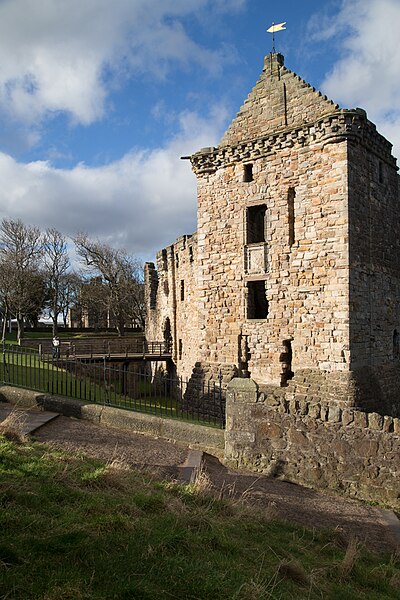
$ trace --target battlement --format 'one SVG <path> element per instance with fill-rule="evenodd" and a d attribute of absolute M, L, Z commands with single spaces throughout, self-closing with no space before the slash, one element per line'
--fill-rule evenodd
<path fill-rule="evenodd" d="M 312 144 L 319 144 L 323 145 L 345 140 L 360 144 L 378 156 L 390 166 L 397 169 L 396 160 L 392 155 L 392 144 L 376 131 L 376 126 L 367 119 L 365 111 L 361 109 L 348 110 L 342 109 L 326 115 L 318 120 L 292 128 L 287 128 L 277 133 L 242 142 L 230 147 L 221 146 L 203 149 L 191 156 L 192 168 L 196 174 L 211 173 L 232 163 L 243 161 L 254 161 L 285 148 L 292 148 L 296 145 L 302 147 Z"/>

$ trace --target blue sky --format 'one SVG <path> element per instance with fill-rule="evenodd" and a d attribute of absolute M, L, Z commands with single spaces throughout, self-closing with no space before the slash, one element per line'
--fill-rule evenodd
<path fill-rule="evenodd" d="M 41 227 L 56 227 L 68 236 L 83 231 L 126 249 L 144 260 L 152 259 L 155 252 L 183 233 L 190 233 L 196 228 L 196 182 L 189 163 L 179 157 L 217 143 L 261 73 L 264 57 L 271 49 L 271 35 L 265 31 L 274 22 L 287 21 L 287 30 L 276 35 L 276 49 L 285 55 L 285 65 L 344 107 L 361 106 L 395 146 L 395 154 L 400 155 L 400 50 L 398 40 L 400 21 L 400 0 L 291 0 L 278 3 L 267 0 L 73 0 L 0 0 L 0 217 L 18 218 Z"/>

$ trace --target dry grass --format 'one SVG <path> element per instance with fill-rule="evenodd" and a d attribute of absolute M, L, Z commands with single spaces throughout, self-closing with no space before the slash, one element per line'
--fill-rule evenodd
<path fill-rule="evenodd" d="M 357 537 L 352 537 L 349 541 L 346 551 L 345 555 L 339 566 L 339 570 L 341 578 L 347 578 L 352 571 L 357 560 L 359 553 L 360 546 Z"/>
<path fill-rule="evenodd" d="M 190 485 L 194 491 L 198 494 L 205 495 L 211 495 L 213 487 L 211 480 L 207 473 L 205 471 L 203 467 L 200 467 L 195 473 L 194 479 Z"/>
<path fill-rule="evenodd" d="M 24 431 L 24 429 L 26 422 L 26 418 L 24 412 L 18 408 L 14 408 L 8 415 L 0 424 L 0 434 L 10 441 L 21 444 L 26 442 L 28 439 L 28 437 Z"/>
<path fill-rule="evenodd" d="M 279 574 L 291 580 L 301 586 L 305 587 L 310 585 L 311 581 L 309 576 L 306 572 L 303 566 L 299 561 L 292 558 L 293 559 L 288 560 L 284 560 L 279 564 L 278 569 Z"/>

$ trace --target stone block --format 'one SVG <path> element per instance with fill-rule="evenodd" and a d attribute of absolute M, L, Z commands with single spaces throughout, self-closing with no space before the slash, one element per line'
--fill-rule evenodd
<path fill-rule="evenodd" d="M 370 429 L 375 430 L 382 430 L 384 422 L 384 418 L 382 415 L 375 413 L 369 413 L 368 416 L 368 425 Z"/>
<path fill-rule="evenodd" d="M 359 411 L 355 411 L 354 414 L 354 424 L 356 427 L 363 428 L 367 428 L 368 426 L 368 417 L 366 413 Z"/>

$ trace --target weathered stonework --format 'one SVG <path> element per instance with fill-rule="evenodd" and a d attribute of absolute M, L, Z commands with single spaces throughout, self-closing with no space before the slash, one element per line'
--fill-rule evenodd
<path fill-rule="evenodd" d="M 150 341 L 171 336 L 174 358 L 168 368 L 188 378 L 228 381 L 237 375 L 254 379 L 259 384 L 279 386 L 289 384 L 288 393 L 334 404 L 400 416 L 400 224 L 399 183 L 395 158 L 391 155 L 391 144 L 379 134 L 362 109 L 343 110 L 284 67 L 282 55 L 266 56 L 263 73 L 216 149 L 206 148 L 189 157 L 198 182 L 198 227 L 195 235 L 182 237 L 157 255 L 157 269 L 151 262 L 146 265 L 147 326 L 146 335 Z"/>
<path fill-rule="evenodd" d="M 225 460 L 228 465 L 294 481 L 315 488 L 330 488 L 364 500 L 382 503 L 398 510 L 400 506 L 400 457 L 399 453 L 400 435 L 400 419 L 360 411 L 353 408 L 341 407 L 331 403 L 322 396 L 320 401 L 310 400 L 305 397 L 295 399 L 289 388 L 278 388 L 261 391 L 253 380 L 234 379 L 228 386 L 226 407 Z"/>

